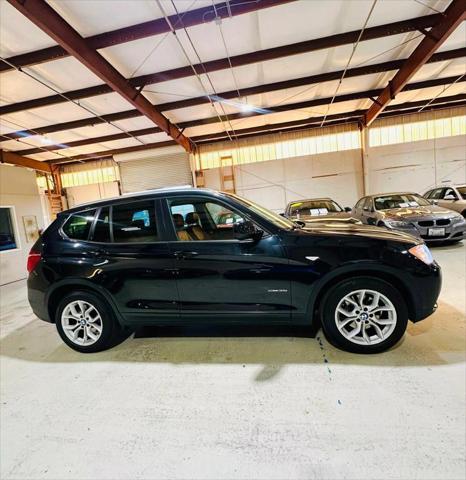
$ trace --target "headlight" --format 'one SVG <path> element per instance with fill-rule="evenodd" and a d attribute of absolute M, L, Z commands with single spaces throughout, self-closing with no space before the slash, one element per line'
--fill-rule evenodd
<path fill-rule="evenodd" d="M 393 228 L 408 228 L 412 227 L 412 224 L 408 222 L 391 220 L 385 220 L 384 222 L 388 227 Z"/>
<path fill-rule="evenodd" d="M 452 224 L 461 223 L 465 220 L 461 215 L 453 217 L 452 218 L 451 220 Z"/>
<path fill-rule="evenodd" d="M 427 265 L 431 265 L 434 261 L 434 260 L 430 251 L 428 247 L 424 244 L 419 244 L 407 250 L 409 253 L 417 258 Z"/>

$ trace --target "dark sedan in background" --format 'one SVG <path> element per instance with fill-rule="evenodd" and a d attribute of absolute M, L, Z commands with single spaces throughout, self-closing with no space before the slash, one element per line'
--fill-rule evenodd
<path fill-rule="evenodd" d="M 359 219 L 366 224 L 380 226 L 410 234 L 423 239 L 428 242 L 449 241 L 460 241 L 465 237 L 466 229 L 466 222 L 461 214 L 432 204 L 426 199 L 415 193 L 401 192 L 368 196 L 364 197 L 357 202 L 353 210 L 353 216 Z"/>
<path fill-rule="evenodd" d="M 315 198 L 290 202 L 287 206 L 283 215 L 290 220 L 302 222 L 305 224 L 322 223 L 354 223 L 358 224 L 362 223 L 351 215 L 351 208 L 347 207 L 343 208 L 336 202 L 330 198 Z"/>

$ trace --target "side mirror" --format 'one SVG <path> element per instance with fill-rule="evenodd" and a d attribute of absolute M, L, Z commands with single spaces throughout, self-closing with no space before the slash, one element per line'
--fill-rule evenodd
<path fill-rule="evenodd" d="M 278 214 L 281 215 L 279 216 L 286 217 L 285 213 L 283 212 L 282 212 Z"/>
<path fill-rule="evenodd" d="M 352 208 L 348 207 L 346 207 L 345 206 L 344 211 L 348 213 L 352 211 Z"/>
<path fill-rule="evenodd" d="M 262 230 L 258 229 L 254 223 L 250 221 L 246 221 L 242 222 L 234 223 L 234 232 L 235 238 L 241 241 L 259 241 L 263 234 Z"/>
<path fill-rule="evenodd" d="M 450 194 L 448 196 L 447 194 L 444 198 L 444 200 L 449 200 L 456 201 L 457 199 L 454 195 Z"/>
<path fill-rule="evenodd" d="M 429 202 L 433 205 L 438 205 L 438 200 L 432 199 L 434 200 L 429 200 Z"/>

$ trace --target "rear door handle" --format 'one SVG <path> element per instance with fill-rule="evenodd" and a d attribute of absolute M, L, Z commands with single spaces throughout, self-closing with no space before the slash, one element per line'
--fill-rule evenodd
<path fill-rule="evenodd" d="M 175 251 L 174 254 L 175 258 L 180 259 L 186 259 L 194 257 L 198 255 L 199 253 L 195 251 Z"/>

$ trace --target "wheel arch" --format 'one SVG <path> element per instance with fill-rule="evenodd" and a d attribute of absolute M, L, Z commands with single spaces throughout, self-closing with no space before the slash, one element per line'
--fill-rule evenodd
<path fill-rule="evenodd" d="M 402 278 L 394 272 L 390 270 L 382 270 L 378 267 L 374 267 L 366 266 L 362 268 L 344 268 L 336 270 L 329 276 L 327 276 L 317 289 L 313 289 L 308 306 L 308 318 L 312 318 L 312 326 L 314 331 L 320 327 L 322 301 L 327 291 L 336 284 L 344 280 L 359 277 L 369 277 L 384 280 L 399 291 L 405 302 L 408 310 L 409 318 L 413 318 L 415 309 L 414 300 L 411 292 L 409 288 Z"/>
<path fill-rule="evenodd" d="M 75 279 L 70 279 L 57 283 L 54 287 L 48 294 L 46 300 L 46 306 L 49 317 L 52 322 L 55 323 L 55 314 L 61 299 L 67 294 L 77 291 L 82 291 L 92 293 L 96 295 L 104 301 L 109 307 L 120 325 L 124 326 L 124 321 L 111 296 L 105 289 L 86 280 L 77 278 Z"/>

